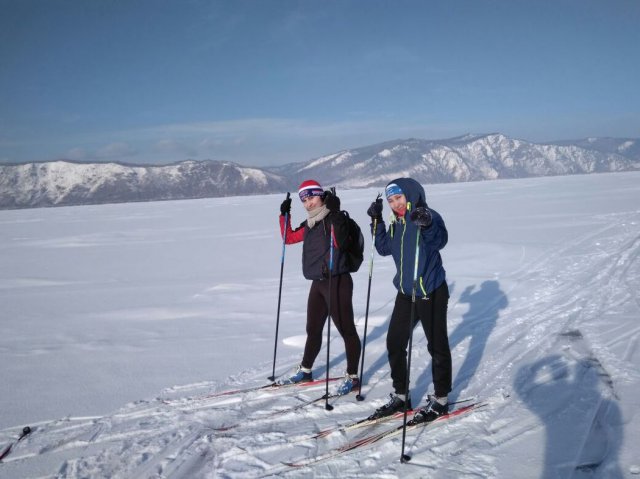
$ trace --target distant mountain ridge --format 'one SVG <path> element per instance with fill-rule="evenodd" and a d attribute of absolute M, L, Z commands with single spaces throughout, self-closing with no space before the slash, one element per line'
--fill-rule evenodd
<path fill-rule="evenodd" d="M 439 183 L 511 178 L 636 170 L 640 168 L 640 140 L 604 139 L 591 143 L 587 140 L 560 142 L 552 144 L 538 144 L 516 139 L 512 139 L 500 134 L 484 135 L 467 135 L 446 140 L 429 140 L 413 139 L 392 141 L 357 149 L 347 150 L 323 157 L 302 165 L 295 169 L 289 164 L 288 169 L 296 180 L 306 177 L 322 178 L 323 183 L 355 188 L 379 186 L 397 177 L 410 176 L 423 183 Z M 588 144 L 595 144 L 591 149 Z"/>
<path fill-rule="evenodd" d="M 259 194 L 285 190 L 285 178 L 261 169 L 244 167 L 228 162 L 190 160 L 171 165 L 155 166 L 134 166 L 117 163 L 81 163 L 61 160 L 50 162 L 0 166 L 0 208 L 17 208 L 166 200 Z"/>
<path fill-rule="evenodd" d="M 390 141 L 360 148 L 345 150 L 309 161 L 268 168 L 245 167 L 231 162 L 189 160 L 170 165 L 129 165 L 118 163 L 81 163 L 62 160 L 50 162 L 6 165 L 0 165 L 0 208 L 17 208 L 181 199 L 274 193 L 295 190 L 302 179 L 315 178 L 324 184 L 346 188 L 380 187 L 396 177 L 410 176 L 423 183 L 437 183 L 639 170 L 640 166 L 640 139 L 592 138 L 581 140 L 566 140 L 543 144 L 510 138 L 498 133 L 484 135 L 469 135 L 443 140 L 406 139 Z"/>

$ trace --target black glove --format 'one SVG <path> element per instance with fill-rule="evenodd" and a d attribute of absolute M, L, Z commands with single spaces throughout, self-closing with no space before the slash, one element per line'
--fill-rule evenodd
<path fill-rule="evenodd" d="M 420 206 L 413 210 L 410 215 L 410 219 L 418 226 L 422 229 L 426 229 L 431 225 L 432 221 L 432 215 L 430 211 L 426 206 Z"/>
<path fill-rule="evenodd" d="M 371 220 L 377 219 L 378 221 L 382 221 L 383 201 L 379 195 L 378 198 L 373 202 L 371 204 L 366 213 L 373 219 Z"/>
<path fill-rule="evenodd" d="M 290 215 L 291 209 L 291 205 L 292 201 L 289 197 L 283 201 L 280 207 L 281 216 L 282 215 Z"/>
<path fill-rule="evenodd" d="M 324 195 L 324 204 L 330 212 L 336 212 L 340 210 L 340 199 L 330 191 L 326 191 Z"/>

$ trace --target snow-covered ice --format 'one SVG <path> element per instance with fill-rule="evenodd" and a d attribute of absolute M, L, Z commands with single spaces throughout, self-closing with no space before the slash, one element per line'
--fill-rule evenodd
<path fill-rule="evenodd" d="M 305 468 L 286 471 L 281 462 L 309 459 L 367 433 L 363 429 L 310 440 L 313 433 L 364 417 L 383 402 L 391 389 L 384 338 L 394 299 L 392 260 L 375 255 L 364 372 L 363 403 L 350 396 L 334 400 L 331 413 L 320 402 L 288 412 L 305 400 L 320 397 L 325 389 L 262 391 L 215 397 L 211 393 L 266 384 L 272 365 L 281 251 L 277 217 L 282 195 L 8 211 L 0 211 L 0 349 L 2 353 L 0 427 L 0 451 L 17 438 L 26 424 L 34 430 L 0 464 L 1 478 L 162 477 L 261 477 L 279 473 L 287 477 L 350 477 L 529 478 L 636 477 L 640 472 L 640 299 L 640 173 L 605 174 L 426 186 L 429 205 L 443 214 L 451 239 L 442 254 L 451 291 L 449 327 L 454 365 L 454 400 L 476 397 L 491 403 L 479 411 L 408 435 L 406 445 L 413 461 L 400 464 L 400 437 Z M 301 276 L 299 244 L 286 250 L 276 373 L 282 376 L 297 364 L 302 354 L 308 282 Z M 423 401 L 431 390 L 431 376 L 424 335 L 416 328 L 412 364 L 413 404 Z M 365 212 L 378 190 L 339 191 L 343 205 L 363 227 L 368 223 Z M 364 332 L 368 268 L 366 263 L 355 276 L 354 307 L 359 331 Z M 343 341 L 334 336 L 331 342 L 331 376 L 345 373 Z M 326 351 L 322 349 L 314 369 L 315 377 L 324 377 Z M 293 223 L 303 221 L 303 207 L 294 201 Z"/>

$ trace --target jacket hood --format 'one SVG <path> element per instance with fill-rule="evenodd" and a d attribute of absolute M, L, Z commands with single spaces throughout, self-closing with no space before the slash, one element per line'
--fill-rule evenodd
<path fill-rule="evenodd" d="M 413 209 L 418 206 L 427 206 L 425 191 L 421 184 L 411 178 L 398 178 L 388 183 L 387 186 L 393 183 L 398 185 L 411 205 L 408 209 Z"/>

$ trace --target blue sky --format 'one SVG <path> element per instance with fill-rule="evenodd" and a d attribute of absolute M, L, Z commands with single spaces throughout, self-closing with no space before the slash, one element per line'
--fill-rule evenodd
<path fill-rule="evenodd" d="M 265 166 L 312 159 L 333 152 L 399 138 L 439 139 L 471 133 L 501 132 L 510 136 L 539 142 L 593 136 L 640 137 L 640 2 L 636 0 L 503 0 L 436 1 L 322 0 L 0 0 L 0 162 L 44 161 L 63 158 L 75 160 L 167 163 L 191 158 L 235 161 L 244 165 Z"/>

